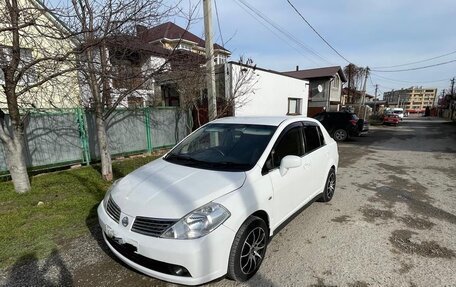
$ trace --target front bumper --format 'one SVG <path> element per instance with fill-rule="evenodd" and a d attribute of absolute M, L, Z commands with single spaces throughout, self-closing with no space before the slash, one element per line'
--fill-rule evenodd
<path fill-rule="evenodd" d="M 227 273 L 230 249 L 236 233 L 222 224 L 215 230 L 202 238 L 187 240 L 165 239 L 143 235 L 130 230 L 134 220 L 132 216 L 122 213 L 120 218 L 129 217 L 129 224 L 125 227 L 120 223 L 116 222 L 108 216 L 102 204 L 100 204 L 97 211 L 100 225 L 103 231 L 103 235 L 106 243 L 112 252 L 125 263 L 135 269 L 147 275 L 163 280 L 175 283 L 189 285 L 199 285 L 223 276 Z M 183 267 L 190 273 L 186 276 L 172 275 L 163 271 L 164 266 L 172 266 Z M 121 246 L 127 246 L 132 249 L 129 256 L 120 248 L 118 242 L 122 242 Z M 106 236 L 107 234 L 111 237 L 116 238 L 116 242 Z M 153 266 L 162 266 L 156 268 Z"/>

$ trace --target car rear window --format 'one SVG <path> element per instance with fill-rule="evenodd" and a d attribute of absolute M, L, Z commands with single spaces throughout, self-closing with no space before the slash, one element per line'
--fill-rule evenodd
<path fill-rule="evenodd" d="M 359 120 L 359 118 L 356 114 L 352 114 L 352 117 L 350 117 L 354 120 Z"/>

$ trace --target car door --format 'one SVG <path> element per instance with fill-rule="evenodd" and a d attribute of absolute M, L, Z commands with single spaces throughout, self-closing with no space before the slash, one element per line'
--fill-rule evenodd
<path fill-rule="evenodd" d="M 318 124 L 313 122 L 304 122 L 303 131 L 305 146 L 305 154 L 303 157 L 303 161 L 305 166 L 305 170 L 308 174 L 305 176 L 310 179 L 306 182 L 305 197 L 303 201 L 307 202 L 313 198 L 318 194 L 322 192 L 328 172 L 329 152 L 325 146 L 324 137 Z"/>
<path fill-rule="evenodd" d="M 303 194 L 302 190 L 305 186 L 306 179 L 302 177 L 305 175 L 304 168 L 304 163 L 299 167 L 289 169 L 286 174 L 282 175 L 279 170 L 280 163 L 283 158 L 288 155 L 294 155 L 302 157 L 304 153 L 304 145 L 302 131 L 302 123 L 298 122 L 292 124 L 285 129 L 279 137 L 274 146 L 267 160 L 263 169 L 263 174 L 269 177 L 272 185 L 274 194 L 273 199 L 273 222 L 274 228 L 284 221 L 287 218 L 300 206 L 303 199 Z"/>

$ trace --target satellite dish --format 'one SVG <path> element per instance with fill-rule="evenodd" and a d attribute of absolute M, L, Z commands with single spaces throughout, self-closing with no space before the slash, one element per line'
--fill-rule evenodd
<path fill-rule="evenodd" d="M 320 94 L 323 90 L 323 89 L 322 85 L 318 85 L 317 89 Z"/>

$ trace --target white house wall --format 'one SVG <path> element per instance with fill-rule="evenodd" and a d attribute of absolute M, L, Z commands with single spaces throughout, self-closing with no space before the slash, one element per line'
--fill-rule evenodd
<path fill-rule="evenodd" d="M 229 62 L 227 71 L 231 71 L 230 77 L 231 81 L 231 95 L 234 95 L 236 104 L 235 109 L 235 116 L 280 116 L 287 115 L 288 111 L 288 98 L 297 98 L 301 99 L 301 114 L 307 116 L 308 95 L 309 81 L 302 80 L 279 74 L 274 72 L 257 69 L 253 70 L 254 76 L 250 83 L 246 83 L 244 88 L 249 88 L 250 85 L 253 85 L 249 92 L 241 96 L 235 95 L 234 87 L 242 69 L 246 67 Z"/>

